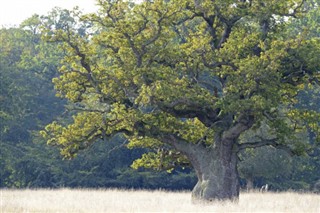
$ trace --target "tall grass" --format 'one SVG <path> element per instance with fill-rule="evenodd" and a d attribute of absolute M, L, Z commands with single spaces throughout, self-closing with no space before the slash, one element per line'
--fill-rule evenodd
<path fill-rule="evenodd" d="M 147 191 L 103 190 L 85 190 L 60 189 L 56 190 L 0 190 L 0 213 L 11 212 L 116 212 L 211 212 L 309 212 L 320 212 L 320 196 L 315 194 L 302 194 L 290 192 L 282 193 L 273 193 L 245 192 L 240 195 L 240 199 L 238 203 L 226 202 L 215 202 L 210 204 L 192 204 L 190 192 Z"/>

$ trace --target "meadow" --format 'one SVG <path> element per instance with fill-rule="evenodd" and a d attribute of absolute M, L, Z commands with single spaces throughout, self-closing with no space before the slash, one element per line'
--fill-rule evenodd
<path fill-rule="evenodd" d="M 309 212 L 320 212 L 320 195 L 289 192 L 278 193 L 268 192 L 263 193 L 257 192 L 241 192 L 239 203 L 225 202 L 216 202 L 209 204 L 193 204 L 191 201 L 191 196 L 190 192 L 171 192 L 165 191 L 127 190 L 105 189 L 97 190 L 77 189 L 31 190 L 28 189 L 24 190 L 0 190 L 0 213 L 15 212 L 95 212 L 158 212 Z"/>

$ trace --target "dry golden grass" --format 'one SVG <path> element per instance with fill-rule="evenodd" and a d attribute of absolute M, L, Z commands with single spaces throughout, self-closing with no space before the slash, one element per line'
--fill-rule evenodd
<path fill-rule="evenodd" d="M 203 212 L 309 212 L 320 212 L 320 196 L 315 194 L 302 194 L 290 192 L 284 193 L 261 193 L 257 192 L 243 193 L 240 195 L 240 199 L 238 203 L 224 202 L 216 202 L 209 205 L 199 204 L 192 204 L 190 192 L 145 191 L 104 190 L 85 190 L 60 189 L 56 190 L 0 190 L 0 213 L 15 212 L 110 212 Z"/>

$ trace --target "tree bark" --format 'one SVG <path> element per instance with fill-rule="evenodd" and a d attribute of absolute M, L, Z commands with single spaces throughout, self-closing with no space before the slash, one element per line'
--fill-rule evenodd
<path fill-rule="evenodd" d="M 214 141 L 208 146 L 200 142 L 197 145 L 184 140 L 176 134 L 160 135 L 162 141 L 171 145 L 187 157 L 195 171 L 198 178 L 198 181 L 192 192 L 192 196 L 193 200 L 207 201 L 220 200 L 230 200 L 234 201 L 238 200 L 240 187 L 239 180 L 239 176 L 237 168 L 239 147 L 237 141 L 241 133 L 251 128 L 254 122 L 254 117 L 250 115 L 241 114 L 231 127 L 223 131 L 217 132 Z"/>
<path fill-rule="evenodd" d="M 210 146 L 200 142 L 196 144 L 191 143 L 187 141 L 175 134 L 170 134 L 165 136 L 161 135 L 161 140 L 171 145 L 187 157 L 195 171 L 198 179 L 198 181 L 192 192 L 193 201 L 203 201 L 226 200 L 237 201 L 239 197 L 240 186 L 239 181 L 239 176 L 237 168 L 239 145 L 237 142 L 240 134 L 251 127 L 253 118 L 249 116 L 247 120 L 242 116 L 233 126 L 223 132 L 217 133 L 213 142 Z"/>
<path fill-rule="evenodd" d="M 216 141 L 215 146 L 209 147 L 195 147 L 188 153 L 186 153 L 192 165 L 196 172 L 198 179 L 198 181 L 194 188 L 192 192 L 192 197 L 194 201 L 202 201 L 225 200 L 238 200 L 239 196 L 239 177 L 237 169 L 237 161 L 238 159 L 236 151 L 233 150 L 233 143 L 224 143 L 224 141 Z"/>

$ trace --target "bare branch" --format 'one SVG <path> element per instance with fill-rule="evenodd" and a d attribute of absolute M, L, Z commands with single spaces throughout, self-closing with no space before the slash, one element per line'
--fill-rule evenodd
<path fill-rule="evenodd" d="M 255 142 L 251 142 L 243 143 L 238 145 L 238 151 L 239 151 L 250 148 L 257 148 L 265 146 L 272 146 L 278 149 L 281 149 L 285 151 L 292 156 L 294 155 L 293 151 L 287 146 L 282 144 L 280 144 L 276 141 L 278 140 L 277 138 L 269 139 L 260 138 L 260 141 Z"/>
<path fill-rule="evenodd" d="M 107 156 L 108 156 L 113 152 L 124 147 L 125 147 L 126 143 L 127 145 L 128 140 L 126 138 L 122 143 L 118 145 L 113 147 L 113 148 L 108 151 Z"/>
<path fill-rule="evenodd" d="M 101 42 L 99 42 L 99 46 L 100 45 L 105 48 L 110 49 L 114 52 L 116 58 L 121 65 L 124 65 L 125 64 L 121 58 L 118 54 L 120 48 L 119 47 L 115 47 L 111 45 L 106 44 Z"/>
<path fill-rule="evenodd" d="M 98 109 L 89 108 L 84 106 L 79 106 L 73 105 L 71 106 L 66 106 L 66 109 L 69 111 L 78 111 L 91 112 L 106 113 L 110 111 L 108 109 L 104 110 Z"/>
<path fill-rule="evenodd" d="M 138 30 L 134 33 L 133 32 L 133 36 L 135 36 L 139 34 L 148 27 L 147 26 L 147 25 L 149 21 L 146 16 L 143 15 L 145 14 L 139 13 L 138 14 L 143 17 L 144 21 L 142 25 L 143 26 L 140 26 Z"/>
<path fill-rule="evenodd" d="M 231 27 L 227 25 L 225 25 L 223 33 L 219 42 L 217 46 L 217 49 L 220 49 L 224 43 L 225 43 L 231 32 Z"/>
<path fill-rule="evenodd" d="M 147 46 L 151 44 L 157 40 L 160 36 L 162 30 L 161 21 L 163 19 L 160 19 L 156 22 L 158 23 L 158 27 L 157 31 L 153 37 L 145 42 L 142 46 L 142 50 L 144 51 L 145 54 L 146 48 L 145 50 L 146 46 Z"/>
<path fill-rule="evenodd" d="M 177 117 L 184 118 L 198 118 L 205 126 L 209 127 L 216 122 L 220 120 L 219 115 L 220 110 L 219 108 L 215 109 L 198 104 L 187 99 L 179 99 L 177 100 L 172 102 L 168 104 L 158 102 L 157 104 L 161 110 L 162 110 L 173 115 Z M 174 108 L 178 106 L 179 106 L 180 105 L 184 106 L 184 107 L 180 109 Z"/>
<path fill-rule="evenodd" d="M 207 62 L 206 58 L 205 57 L 204 53 L 201 54 L 203 64 L 207 67 L 212 69 L 223 66 L 223 65 L 228 66 L 230 66 L 234 71 L 238 69 L 235 65 L 229 62 L 215 62 L 211 64 Z"/>
<path fill-rule="evenodd" d="M 176 26 L 184 23 L 189 20 L 191 20 L 198 16 L 197 14 L 193 14 L 192 16 L 187 16 L 176 22 L 173 22 L 173 25 Z"/>
<path fill-rule="evenodd" d="M 142 55 L 138 49 L 136 47 L 131 37 L 128 33 L 123 33 L 123 34 L 126 38 L 128 42 L 136 57 L 137 61 L 137 67 L 141 67 L 142 63 Z"/>

